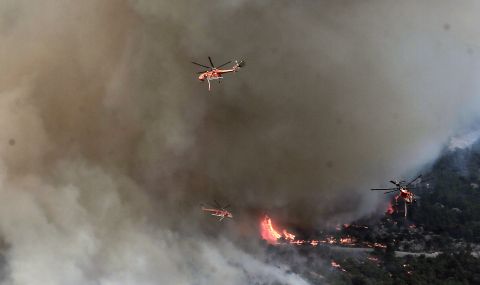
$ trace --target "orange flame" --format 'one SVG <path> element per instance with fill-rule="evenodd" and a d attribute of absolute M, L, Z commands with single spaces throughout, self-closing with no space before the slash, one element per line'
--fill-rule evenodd
<path fill-rule="evenodd" d="M 284 229 L 283 231 L 283 235 L 285 239 L 291 241 L 295 240 L 295 235 L 290 233 Z"/>
<path fill-rule="evenodd" d="M 265 217 L 261 220 L 260 225 L 260 233 L 262 238 L 268 243 L 272 245 L 277 245 L 280 243 L 287 243 L 298 246 L 305 245 L 310 245 L 315 247 L 321 243 L 324 244 L 338 244 L 350 246 L 355 244 L 356 240 L 350 236 L 342 237 L 338 239 L 333 236 L 328 236 L 323 239 L 319 240 L 306 240 L 296 239 L 296 236 L 285 229 L 279 230 L 275 229 L 271 218 L 266 214 Z M 345 228 L 346 227 L 351 225 L 344 224 Z M 366 245 L 372 247 L 374 245 Z"/>
<path fill-rule="evenodd" d="M 261 234 L 262 238 L 268 242 L 270 244 L 275 245 L 282 236 L 282 235 L 277 232 L 273 227 L 272 222 L 272 220 L 266 215 L 264 219 L 262 220 L 261 225 Z"/>
<path fill-rule="evenodd" d="M 289 242 L 292 244 L 300 245 L 304 244 L 305 241 L 301 240 L 293 240 Z"/>
<path fill-rule="evenodd" d="M 350 245 L 355 243 L 355 239 L 354 239 L 350 237 L 343 237 L 345 238 L 340 238 L 340 244 L 350 244 Z"/>

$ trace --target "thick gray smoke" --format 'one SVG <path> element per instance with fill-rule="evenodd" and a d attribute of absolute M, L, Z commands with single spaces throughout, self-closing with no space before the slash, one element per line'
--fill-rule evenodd
<path fill-rule="evenodd" d="M 480 5 L 477 1 L 276 1 L 190 1 L 112 0 L 58 1 L 5 0 L 0 3 L 0 156 L 0 234 L 4 259 L 2 284 L 278 284 L 309 284 L 285 269 L 265 264 L 256 247 L 256 227 L 261 212 L 273 213 L 284 220 L 307 226 L 322 226 L 355 218 L 376 211 L 381 198 L 367 190 L 397 176 L 410 174 L 435 157 L 449 136 L 472 121 L 480 110 L 478 93 Z M 239 73 L 229 76 L 209 93 L 204 84 L 196 83 L 192 60 L 206 63 L 209 54 L 218 64 L 233 58 L 247 59 L 247 67 Z M 232 203 L 236 220 L 220 224 L 199 212 L 199 204 L 215 199 Z"/>

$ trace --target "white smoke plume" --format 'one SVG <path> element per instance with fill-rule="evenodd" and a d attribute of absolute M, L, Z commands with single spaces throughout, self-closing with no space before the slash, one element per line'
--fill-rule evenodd
<path fill-rule="evenodd" d="M 474 119 L 480 108 L 478 92 L 479 3 L 472 1 L 363 1 L 182 1 L 112 0 L 59 1 L 5 0 L 0 3 L 0 194 L 0 235 L 4 259 L 1 284 L 309 284 L 286 268 L 266 264 L 255 234 L 259 211 L 272 211 L 286 220 L 311 227 L 346 220 L 375 211 L 379 197 L 367 189 L 398 175 L 409 174 L 435 157 L 451 134 Z M 218 63 L 235 58 L 248 60 L 246 69 L 228 77 L 210 93 L 196 80 L 190 60 L 204 62 L 209 54 Z M 215 198 L 232 203 L 236 220 L 220 224 L 199 212 L 199 204 Z"/>

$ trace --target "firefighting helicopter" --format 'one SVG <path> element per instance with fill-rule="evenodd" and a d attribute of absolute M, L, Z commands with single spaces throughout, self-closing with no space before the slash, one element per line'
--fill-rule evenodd
<path fill-rule="evenodd" d="M 411 204 L 415 202 L 418 198 L 418 197 L 414 195 L 415 194 L 409 190 L 417 188 L 415 187 L 410 187 L 413 183 L 417 182 L 422 176 L 421 174 L 409 182 L 404 181 L 390 180 L 389 182 L 395 185 L 395 187 L 391 188 L 374 188 L 370 190 L 375 191 L 385 191 L 384 194 L 392 193 L 395 192 L 399 192 L 395 197 L 395 202 L 397 206 L 398 204 L 398 199 L 401 198 L 404 200 L 404 204 L 405 208 L 404 213 L 405 213 L 405 217 L 407 217 L 407 204 Z"/>
<path fill-rule="evenodd" d="M 220 83 L 220 79 L 223 79 L 222 75 L 226 73 L 237 72 L 241 68 L 245 66 L 245 61 L 243 60 L 237 61 L 239 60 L 234 60 L 234 64 L 231 69 L 219 69 L 222 67 L 232 62 L 233 61 L 229 61 L 216 67 L 214 65 L 212 60 L 210 56 L 208 58 L 210 63 L 210 67 L 202 64 L 197 63 L 192 61 L 193 65 L 194 64 L 208 69 L 206 70 L 197 72 L 197 74 L 201 74 L 197 77 L 200 81 L 204 81 L 207 80 L 208 84 L 208 90 L 210 91 L 211 90 L 211 86 L 210 81 L 215 80 L 219 80 L 219 84 Z"/>
<path fill-rule="evenodd" d="M 222 207 L 215 199 L 213 208 L 212 206 L 205 207 L 203 204 L 201 207 L 202 210 L 206 212 L 210 213 L 210 215 L 219 217 L 219 221 L 221 221 L 225 218 L 227 217 L 229 218 L 233 218 L 233 214 L 229 211 L 227 210 L 230 206 L 230 204 L 227 205 Z"/>

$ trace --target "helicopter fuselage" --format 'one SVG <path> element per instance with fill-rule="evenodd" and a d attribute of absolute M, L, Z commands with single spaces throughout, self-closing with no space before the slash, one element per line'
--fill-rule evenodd
<path fill-rule="evenodd" d="M 395 198 L 397 201 L 399 197 L 402 197 L 406 203 L 413 203 L 415 201 L 414 194 L 406 189 L 407 188 L 400 187 L 400 191 L 399 196 L 398 194 Z"/>
<path fill-rule="evenodd" d="M 233 218 L 233 217 L 232 213 L 228 211 L 223 209 L 219 209 L 209 208 L 202 207 L 202 210 L 208 212 L 213 216 L 221 217 L 223 218 L 227 217 L 229 218 Z"/>
<path fill-rule="evenodd" d="M 223 79 L 222 74 L 233 72 L 235 72 L 238 70 L 234 69 L 228 69 L 224 70 L 220 69 L 213 69 L 215 70 L 207 71 L 199 75 L 198 79 L 201 81 L 210 80 L 208 81 L 212 80 Z"/>

